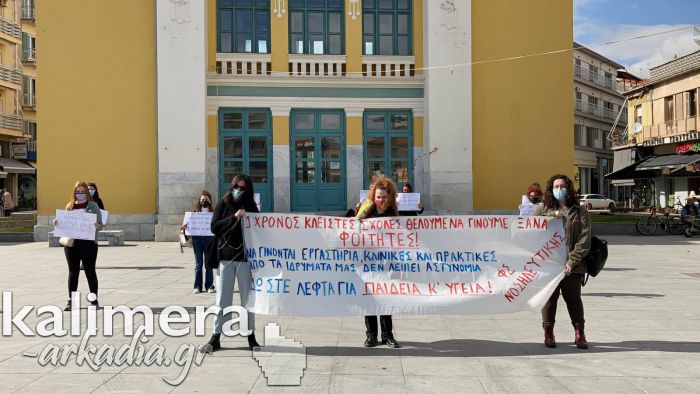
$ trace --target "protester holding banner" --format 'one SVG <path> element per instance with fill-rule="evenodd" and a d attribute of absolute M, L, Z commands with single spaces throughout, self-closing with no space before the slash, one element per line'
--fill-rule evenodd
<path fill-rule="evenodd" d="M 195 278 L 193 294 L 198 294 L 202 292 L 202 271 L 204 266 L 205 271 L 204 290 L 210 293 L 215 293 L 216 289 L 213 285 L 213 269 L 209 268 L 205 263 L 206 254 L 213 236 L 192 235 L 192 245 L 195 257 Z M 194 212 L 211 212 L 212 208 L 212 198 L 209 192 L 204 189 L 195 203 Z M 186 230 L 188 226 L 185 222 L 179 229 Z"/>
<path fill-rule="evenodd" d="M 565 268 L 566 275 L 549 299 L 542 310 L 543 327 L 545 339 L 544 344 L 548 347 L 555 347 L 556 343 L 553 330 L 558 300 L 560 292 L 564 299 L 575 331 L 575 345 L 581 349 L 587 349 L 588 345 L 584 332 L 584 309 L 581 294 L 582 282 L 587 271 L 584 259 L 589 252 L 591 243 L 591 216 L 585 208 L 579 206 L 579 202 L 574 193 L 573 181 L 565 175 L 555 175 L 548 181 L 543 202 L 534 212 L 534 216 L 553 216 L 563 219 L 568 253 L 568 257 Z"/>
<path fill-rule="evenodd" d="M 238 277 L 241 306 L 245 306 L 247 302 L 252 280 L 252 272 L 247 258 L 243 230 L 244 217 L 247 212 L 259 212 L 254 196 L 253 184 L 249 176 L 241 174 L 234 177 L 231 188 L 221 201 L 217 204 L 211 223 L 211 230 L 215 237 L 219 265 L 218 290 L 216 300 L 216 304 L 220 309 L 214 323 L 213 334 L 209 342 L 200 351 L 205 352 L 211 352 L 220 349 L 220 338 L 224 324 L 232 319 L 232 313 L 223 314 L 224 308 L 231 307 L 235 281 Z M 256 341 L 254 332 L 255 326 L 253 312 L 248 312 L 248 344 L 251 349 L 261 346 Z M 244 332 L 246 328 L 242 327 L 240 331 Z"/>
<path fill-rule="evenodd" d="M 424 207 L 422 203 L 418 203 L 416 207 L 417 208 L 416 210 L 404 211 L 399 211 L 399 216 L 418 216 L 418 215 L 423 213 L 424 211 Z M 409 183 L 405 183 L 402 189 L 402 193 L 413 193 L 412 187 Z"/>
<path fill-rule="evenodd" d="M 90 292 L 96 296 L 98 293 L 98 280 L 96 272 L 96 261 L 98 252 L 97 233 L 101 227 L 101 214 L 100 207 L 93 201 L 88 193 L 88 184 L 82 181 L 78 181 L 75 185 L 69 201 L 65 208 L 66 211 L 81 210 L 96 215 L 97 220 L 95 224 L 96 229 L 94 240 L 75 239 L 72 246 L 64 246 L 64 251 L 69 270 L 68 283 L 68 290 L 69 298 L 67 304 L 64 310 L 71 311 L 71 301 L 72 293 L 77 291 L 78 287 L 78 283 L 81 267 L 81 261 L 84 268 Z M 96 299 L 90 303 L 99 308 L 99 301 Z M 55 218 L 52 225 L 56 226 L 59 222 Z"/>
<path fill-rule="evenodd" d="M 384 177 L 379 177 L 374 180 L 371 186 L 365 202 L 359 210 L 356 218 L 363 219 L 398 216 L 397 199 L 397 190 L 395 185 L 391 179 Z M 381 325 L 382 335 L 382 343 L 393 348 L 399 348 L 400 346 L 393 336 L 393 323 L 391 315 L 381 315 L 379 320 Z M 364 347 L 374 347 L 378 345 L 378 329 L 376 316 L 365 316 L 366 334 L 367 337 L 364 343 Z"/>
<path fill-rule="evenodd" d="M 101 210 L 105 210 L 105 206 L 99 194 L 98 186 L 94 183 L 90 182 L 89 184 L 88 182 L 88 189 L 91 199 L 98 205 Z"/>

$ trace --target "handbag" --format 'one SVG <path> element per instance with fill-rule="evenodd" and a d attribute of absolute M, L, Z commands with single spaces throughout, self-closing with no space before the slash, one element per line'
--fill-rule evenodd
<path fill-rule="evenodd" d="M 588 254 L 584 259 L 587 269 L 587 276 L 581 284 L 585 286 L 589 276 L 596 277 L 603 269 L 608 256 L 608 242 L 595 236 L 591 236 L 591 246 Z"/>
<path fill-rule="evenodd" d="M 59 242 L 60 245 L 66 247 L 73 247 L 75 239 L 68 237 L 60 237 Z"/>
<path fill-rule="evenodd" d="M 205 261 L 207 268 L 212 269 L 217 269 L 219 265 L 218 250 L 218 237 L 214 236 L 209 243 L 209 245 L 205 253 Z"/>
<path fill-rule="evenodd" d="M 192 240 L 192 238 L 186 235 L 185 236 L 185 231 L 184 229 L 180 231 L 179 238 L 179 244 L 181 253 L 184 253 L 184 248 L 186 247 L 190 248 L 193 247 Z"/>

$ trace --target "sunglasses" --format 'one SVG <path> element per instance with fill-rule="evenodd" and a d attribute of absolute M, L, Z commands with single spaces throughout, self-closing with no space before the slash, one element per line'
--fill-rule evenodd
<path fill-rule="evenodd" d="M 241 186 L 236 184 L 237 185 L 233 185 L 232 189 L 233 187 L 234 190 L 245 191 L 247 190 L 246 186 Z"/>

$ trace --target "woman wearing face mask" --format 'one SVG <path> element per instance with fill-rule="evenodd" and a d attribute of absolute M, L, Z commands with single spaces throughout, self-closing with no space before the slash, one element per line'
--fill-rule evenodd
<path fill-rule="evenodd" d="M 105 210 L 105 207 L 100 197 L 97 185 L 94 183 L 88 183 L 88 191 L 91 197 L 92 201 L 96 202 L 100 209 Z"/>
<path fill-rule="evenodd" d="M 231 189 L 217 205 L 215 209 L 211 225 L 211 230 L 215 235 L 214 243 L 218 250 L 219 268 L 216 303 L 220 310 L 214 322 L 213 335 L 207 344 L 200 349 L 201 352 L 212 352 L 220 349 L 220 338 L 224 324 L 232 319 L 232 313 L 223 314 L 223 310 L 232 305 L 233 291 L 236 278 L 238 282 L 241 306 L 246 305 L 252 280 L 252 274 L 246 253 L 243 231 L 243 218 L 246 212 L 259 212 L 254 199 L 253 183 L 247 175 L 238 175 L 233 179 Z M 254 330 L 254 314 L 248 311 L 248 328 L 250 332 L 248 336 L 248 344 L 250 349 L 261 346 L 256 341 Z M 245 331 L 242 326 L 241 332 Z"/>
<path fill-rule="evenodd" d="M 75 185 L 68 204 L 65 209 L 69 211 L 76 210 L 83 210 L 86 212 L 95 214 L 97 216 L 95 225 L 96 229 L 95 236 L 95 240 L 83 240 L 75 239 L 72 247 L 63 247 L 69 270 L 68 283 L 68 291 L 69 297 L 65 311 L 71 311 L 71 299 L 72 293 L 77 291 L 80 272 L 82 262 L 88 282 L 90 292 L 97 296 L 98 292 L 98 279 L 96 273 L 96 261 L 98 250 L 97 237 L 97 233 L 101 228 L 101 212 L 99 207 L 90 197 L 88 193 L 88 185 L 84 182 L 79 181 Z M 99 308 L 99 301 L 96 299 L 90 303 Z M 53 225 L 57 225 L 58 221 L 54 218 Z"/>
<path fill-rule="evenodd" d="M 211 236 L 192 236 L 192 245 L 195 257 L 195 278 L 193 294 L 198 294 L 202 292 L 202 271 L 204 266 L 205 270 L 204 291 L 211 293 L 215 293 L 216 289 L 213 285 L 213 270 L 205 265 L 206 252 L 213 237 Z M 204 190 L 199 197 L 194 207 L 194 212 L 212 212 L 212 198 L 209 192 Z M 187 223 L 180 226 L 181 231 L 187 229 Z"/>
<path fill-rule="evenodd" d="M 548 181 L 543 202 L 534 212 L 534 216 L 552 216 L 563 219 L 567 246 L 568 256 L 565 268 L 566 275 L 547 302 L 542 310 L 543 329 L 545 338 L 544 343 L 546 347 L 555 347 L 556 343 L 553 330 L 558 300 L 560 293 L 564 298 L 574 330 L 576 346 L 580 349 L 587 349 L 588 345 L 584 332 L 584 309 L 581 297 L 582 280 L 587 272 L 587 268 L 583 260 L 589 252 L 591 243 L 591 216 L 585 208 L 579 206 L 579 201 L 575 196 L 572 182 L 566 175 L 555 175 Z"/>
<path fill-rule="evenodd" d="M 398 216 L 397 201 L 396 203 L 397 191 L 396 187 L 391 179 L 384 177 L 376 178 L 370 187 L 366 202 L 362 204 L 356 217 L 359 219 L 365 219 L 383 217 L 393 217 Z M 393 333 L 393 324 L 391 315 L 381 315 L 379 320 L 382 332 L 381 343 L 393 348 L 400 348 L 399 344 L 395 339 Z M 374 347 L 378 345 L 378 333 L 377 316 L 365 316 L 366 336 L 365 347 Z"/>

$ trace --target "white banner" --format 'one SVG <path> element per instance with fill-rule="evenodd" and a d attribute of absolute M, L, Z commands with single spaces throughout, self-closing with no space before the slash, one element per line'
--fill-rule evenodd
<path fill-rule="evenodd" d="M 329 316 L 407 314 L 490 314 L 515 312 L 531 308 L 541 308 L 562 278 L 567 253 L 561 219 L 541 217 L 495 216 L 452 216 L 398 217 L 360 220 L 349 218 L 287 214 L 246 214 L 245 219 L 245 239 L 253 275 L 253 282 L 247 308 L 254 313 L 297 316 Z"/>
<path fill-rule="evenodd" d="M 88 213 L 83 210 L 66 211 L 56 209 L 56 217 L 57 223 L 54 229 L 54 236 L 59 237 L 67 237 L 75 239 L 90 240 L 95 240 L 95 234 L 96 230 L 95 225 L 97 221 L 97 215 L 92 213 Z"/>
<path fill-rule="evenodd" d="M 211 231 L 211 224 L 213 213 L 211 212 L 186 212 L 184 218 L 183 224 L 187 224 L 187 228 L 185 230 L 185 234 L 189 236 L 213 236 L 213 233 Z"/>

